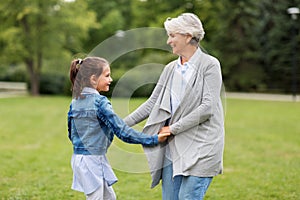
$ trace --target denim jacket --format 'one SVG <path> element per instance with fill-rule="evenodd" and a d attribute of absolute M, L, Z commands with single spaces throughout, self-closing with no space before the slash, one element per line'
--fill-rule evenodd
<path fill-rule="evenodd" d="M 109 101 L 106 97 L 99 94 L 95 89 L 89 88 L 84 88 L 82 92 L 83 98 L 74 99 L 72 100 L 68 114 L 68 136 L 73 145 L 74 154 L 93 155 L 102 155 L 106 154 L 108 148 L 113 140 L 114 134 L 119 138 L 125 142 L 135 144 L 141 144 L 147 146 L 152 146 L 158 144 L 158 135 L 150 136 L 137 131 L 126 125 L 122 119 L 115 114 Z"/>

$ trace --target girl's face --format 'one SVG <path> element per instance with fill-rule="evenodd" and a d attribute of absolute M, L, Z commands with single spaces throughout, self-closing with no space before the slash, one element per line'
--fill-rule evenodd
<path fill-rule="evenodd" d="M 174 54 L 176 54 L 180 56 L 182 56 L 185 51 L 185 49 L 188 45 L 191 39 L 191 36 L 177 33 L 169 33 L 168 36 L 167 44 L 171 46 Z"/>
<path fill-rule="evenodd" d="M 106 65 L 103 69 L 102 73 L 99 77 L 97 81 L 96 91 L 97 90 L 99 92 L 103 91 L 105 92 L 109 91 L 109 87 L 112 81 L 113 81 L 110 75 L 110 69 L 109 65 Z"/>

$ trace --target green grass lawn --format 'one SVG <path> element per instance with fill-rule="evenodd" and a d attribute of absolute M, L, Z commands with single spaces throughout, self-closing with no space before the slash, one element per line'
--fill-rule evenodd
<path fill-rule="evenodd" d="M 226 140 L 224 160 L 224 174 L 217 177 L 213 181 L 206 196 L 206 200 L 263 200 L 267 199 L 286 200 L 293 200 L 300 199 L 299 185 L 300 181 L 300 103 L 290 102 L 252 101 L 227 99 L 226 104 Z M 0 99 L 0 153 L 1 157 L 0 164 L 0 199 L 31 199 L 44 199 L 48 200 L 67 199 L 85 199 L 83 194 L 71 190 L 72 174 L 70 163 L 70 158 L 72 154 L 72 147 L 67 137 L 66 119 L 70 98 L 64 97 L 21 97 L 19 98 L 6 98 Z M 147 166 L 140 145 L 127 145 L 116 139 L 109 152 L 109 157 L 119 181 L 113 186 L 119 200 L 155 200 L 161 199 L 161 191 L 160 187 L 150 190 L 150 176 L 147 172 Z M 126 113 L 139 105 L 145 99 L 133 99 L 128 103 L 118 99 L 111 101 L 115 111 L 123 117 Z M 134 127 L 141 130 L 141 125 Z"/>

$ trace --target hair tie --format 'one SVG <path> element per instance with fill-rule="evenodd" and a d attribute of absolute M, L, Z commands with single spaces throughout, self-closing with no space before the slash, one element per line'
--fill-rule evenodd
<path fill-rule="evenodd" d="M 77 62 L 76 67 L 76 68 L 78 71 L 83 61 L 82 59 L 77 59 L 76 64 Z"/>

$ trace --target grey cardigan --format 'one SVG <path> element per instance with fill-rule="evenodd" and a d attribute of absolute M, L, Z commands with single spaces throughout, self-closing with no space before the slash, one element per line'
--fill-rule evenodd
<path fill-rule="evenodd" d="M 195 72 L 192 76 L 186 88 L 184 96 L 178 108 L 172 116 L 171 113 L 170 92 L 171 82 L 176 64 L 176 60 L 169 63 L 164 69 L 149 99 L 123 120 L 130 126 L 132 126 L 148 118 L 143 131 L 148 134 L 157 134 L 162 126 L 163 127 L 168 119 L 173 137 L 169 137 L 168 142 L 171 154 L 173 165 L 173 177 L 177 175 L 205 177 L 211 177 L 216 175 L 222 173 L 223 163 L 224 135 L 224 124 L 223 109 L 220 95 L 222 84 L 222 78 L 220 64 L 216 58 L 204 53 L 199 48 L 195 53 L 197 58 L 194 64 Z M 152 187 L 154 187 L 160 182 L 166 144 L 161 144 L 155 147 L 143 147 L 147 157 L 152 179 Z"/>

